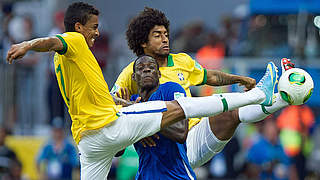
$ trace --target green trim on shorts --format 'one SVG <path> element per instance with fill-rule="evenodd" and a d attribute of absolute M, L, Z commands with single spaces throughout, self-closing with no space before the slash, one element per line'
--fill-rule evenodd
<path fill-rule="evenodd" d="M 61 41 L 63 45 L 63 49 L 55 52 L 59 53 L 58 54 L 62 55 L 66 53 L 68 48 L 67 44 L 63 38 L 59 35 L 56 35 L 56 37 L 58 37 Z"/>

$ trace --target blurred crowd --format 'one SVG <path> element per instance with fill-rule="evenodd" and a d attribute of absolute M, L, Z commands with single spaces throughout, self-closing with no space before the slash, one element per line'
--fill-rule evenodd
<path fill-rule="evenodd" d="M 30 53 L 25 56 L 23 61 L 16 63 L 12 66 L 8 66 L 4 59 L 10 45 L 39 36 L 34 29 L 34 17 L 30 14 L 16 14 L 14 10 L 14 3 L 0 3 L 1 10 L 0 39 L 0 79 L 1 83 L 0 88 L 0 178 L 9 180 L 32 179 L 28 174 L 23 174 L 24 165 L 23 156 L 16 153 L 14 148 L 6 145 L 5 140 L 7 136 L 47 136 L 34 157 L 37 175 L 38 179 L 79 179 L 79 161 L 76 149 L 70 137 L 70 125 L 71 121 L 56 83 L 55 70 L 53 64 L 53 52 L 42 55 L 35 53 Z M 235 135 L 222 152 L 217 155 L 204 166 L 195 170 L 198 179 L 320 179 L 320 145 L 319 106 L 291 106 L 269 117 L 260 123 L 241 126 Z M 313 15 L 306 15 L 304 30 L 300 36 L 301 31 L 298 27 L 297 15 L 251 15 L 244 9 L 239 9 L 232 14 L 223 16 L 217 29 L 208 28 L 203 21 L 191 21 L 179 29 L 170 31 L 171 48 L 173 52 L 185 52 L 192 55 L 198 62 L 206 68 L 224 70 L 224 62 L 225 58 L 240 57 L 248 58 L 257 57 L 294 57 L 302 60 L 320 57 L 320 37 L 312 24 Z M 112 86 L 121 70 L 136 57 L 127 46 L 124 31 L 117 34 L 111 34 L 106 30 L 100 28 L 100 36 L 97 40 L 92 50 L 102 69 L 109 86 Z M 110 179 L 124 180 L 133 179 L 137 169 L 137 156 L 133 148 L 129 147 L 124 155 L 120 158 L 115 158 L 110 175 Z M 64 16 L 63 10 L 57 10 L 53 15 L 51 31 L 46 35 L 54 35 L 64 32 L 63 20 Z M 213 92 L 228 91 L 230 89 L 214 90 L 203 87 L 192 91 L 194 96 L 208 95 Z"/>

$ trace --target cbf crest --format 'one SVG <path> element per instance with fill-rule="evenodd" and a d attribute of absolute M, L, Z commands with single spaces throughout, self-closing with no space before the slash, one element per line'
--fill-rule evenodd
<path fill-rule="evenodd" d="M 179 73 L 177 74 L 180 81 L 184 81 L 185 80 L 184 77 L 183 73 Z"/>

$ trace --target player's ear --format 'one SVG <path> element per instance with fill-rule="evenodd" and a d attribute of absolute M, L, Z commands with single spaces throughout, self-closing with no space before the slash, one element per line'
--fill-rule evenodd
<path fill-rule="evenodd" d="M 145 43 L 141 44 L 142 49 L 143 48 L 146 48 L 147 47 L 147 43 Z"/>
<path fill-rule="evenodd" d="M 76 32 L 81 32 L 82 28 L 82 24 L 80 22 L 76 22 L 74 26 Z"/>

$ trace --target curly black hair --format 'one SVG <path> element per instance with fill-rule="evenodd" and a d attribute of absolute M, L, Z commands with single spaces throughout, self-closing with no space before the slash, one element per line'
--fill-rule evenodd
<path fill-rule="evenodd" d="M 98 10 L 93 6 L 86 3 L 80 2 L 76 2 L 70 5 L 69 5 L 65 14 L 64 23 L 66 32 L 75 32 L 75 26 L 74 28 L 75 23 L 79 22 L 80 23 L 83 25 L 85 25 L 89 19 L 91 15 L 95 15 L 98 16 L 99 14 L 99 10 Z"/>
<path fill-rule="evenodd" d="M 134 17 L 130 22 L 128 26 L 128 28 L 126 32 L 126 36 L 129 48 L 138 56 L 144 55 L 144 51 L 141 45 L 148 42 L 148 37 L 149 33 L 156 25 L 160 26 L 163 25 L 166 29 L 169 35 L 169 26 L 170 22 L 169 21 L 166 17 L 164 13 L 156 9 L 154 9 L 149 7 L 145 7 L 143 11 L 140 12 L 138 16 Z"/>

